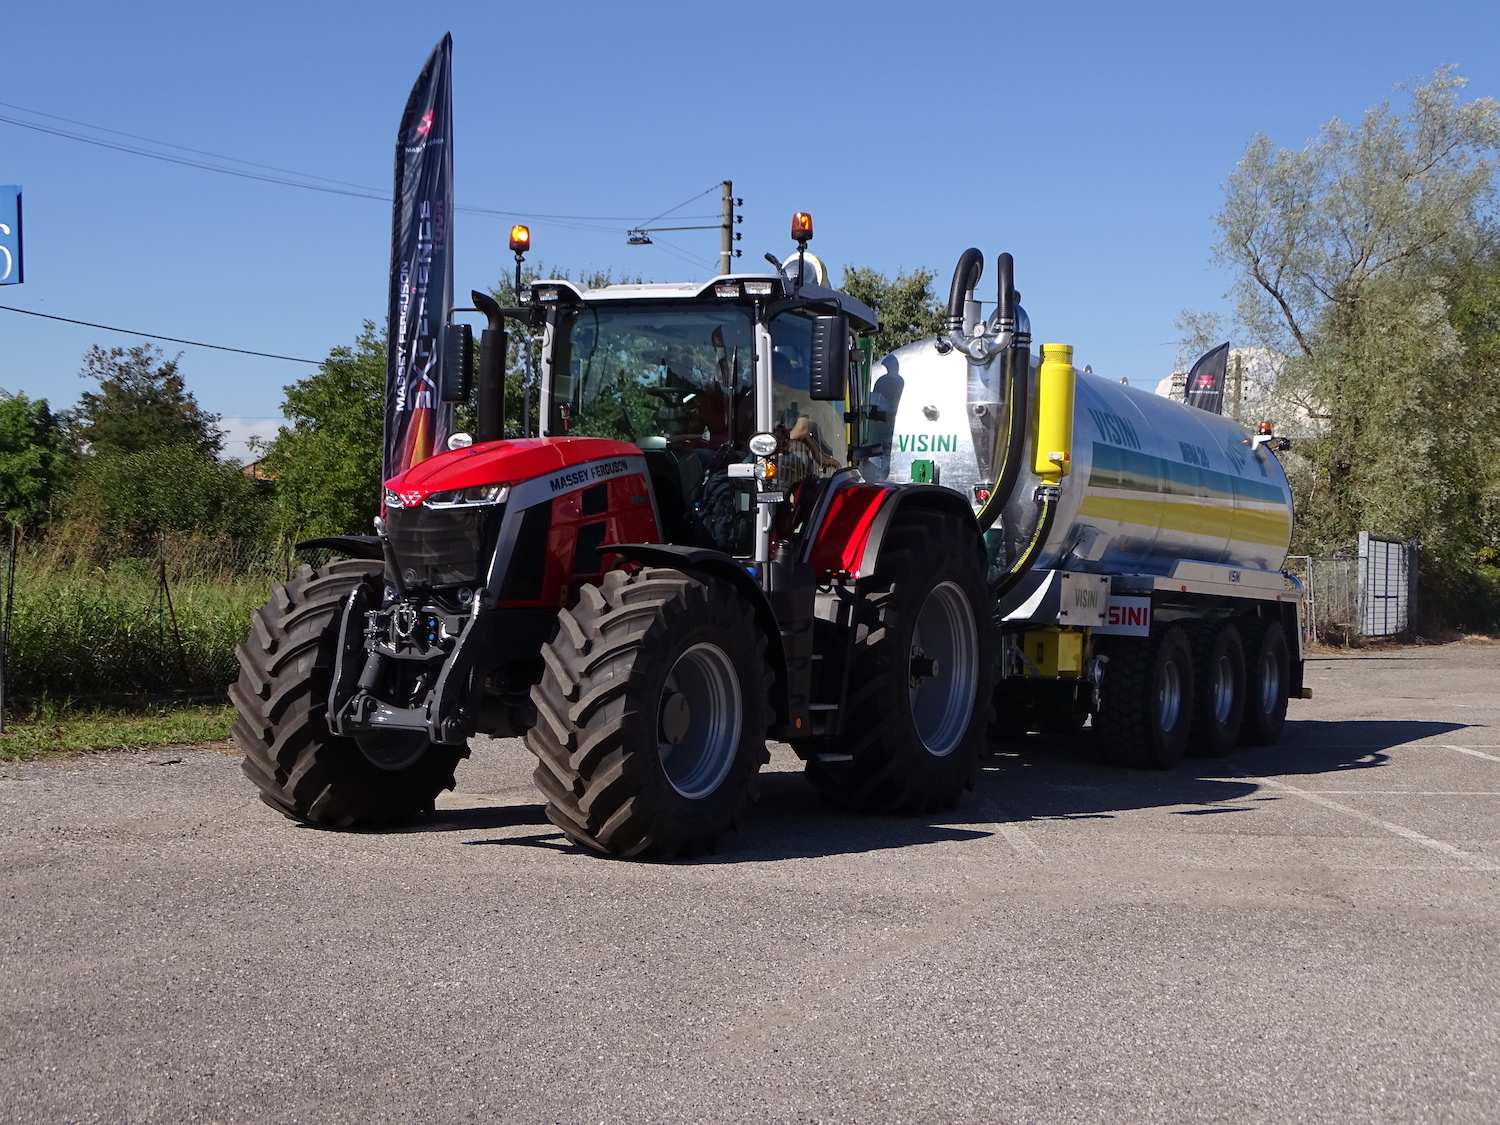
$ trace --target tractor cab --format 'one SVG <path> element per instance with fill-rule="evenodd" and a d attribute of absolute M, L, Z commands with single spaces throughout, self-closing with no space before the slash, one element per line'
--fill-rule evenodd
<path fill-rule="evenodd" d="M 542 438 L 595 437 L 630 442 L 645 456 L 665 540 L 675 544 L 714 549 L 745 560 L 757 557 L 759 512 L 765 511 L 766 532 L 775 521 L 766 506 L 788 498 L 803 482 L 825 478 L 850 464 L 851 443 L 857 448 L 861 380 L 850 378 L 850 358 L 862 355 L 850 337 L 873 330 L 877 314 L 848 295 L 812 283 L 800 286 L 779 275 L 724 275 L 702 285 L 619 285 L 586 290 L 566 281 L 538 281 L 529 292 L 542 324 L 541 399 Z"/>

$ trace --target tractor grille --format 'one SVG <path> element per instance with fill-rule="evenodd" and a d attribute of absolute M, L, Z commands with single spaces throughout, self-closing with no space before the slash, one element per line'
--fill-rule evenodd
<path fill-rule="evenodd" d="M 505 505 L 477 505 L 470 509 L 431 509 L 424 505 L 412 508 L 390 508 L 387 512 L 387 533 L 401 573 L 403 584 L 409 587 L 444 587 L 476 584 L 485 576 L 495 545 Z"/>

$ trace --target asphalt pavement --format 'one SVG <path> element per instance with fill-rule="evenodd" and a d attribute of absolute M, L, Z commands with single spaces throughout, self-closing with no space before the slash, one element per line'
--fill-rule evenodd
<path fill-rule="evenodd" d="M 1455 644 L 1315 658 L 1282 745 L 1151 774 L 1108 768 L 1088 743 L 1038 739 L 987 758 L 977 790 L 957 812 L 929 818 L 861 817 L 822 804 L 780 747 L 742 832 L 716 856 L 684 863 L 615 862 L 576 851 L 544 819 L 519 742 L 484 741 L 433 818 L 405 831 L 350 834 L 300 828 L 261 804 L 228 752 L 169 749 L 0 768 L 0 1122 L 438 1122 L 1500 1122 L 1500 645 Z"/>

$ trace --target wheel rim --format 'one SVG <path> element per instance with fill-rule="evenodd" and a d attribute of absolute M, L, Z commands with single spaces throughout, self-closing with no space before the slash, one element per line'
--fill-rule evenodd
<path fill-rule="evenodd" d="M 917 617 L 911 641 L 910 667 L 908 672 L 910 709 L 916 730 L 925 748 L 936 757 L 946 756 L 957 748 L 969 726 L 979 676 L 977 627 L 968 599 L 961 587 L 949 580 L 930 590 Z"/>
<path fill-rule="evenodd" d="M 1263 713 L 1269 715 L 1275 712 L 1281 693 L 1280 681 L 1281 677 L 1280 663 L 1274 652 L 1268 652 L 1263 655 L 1261 681 L 1261 709 Z"/>
<path fill-rule="evenodd" d="M 1175 730 L 1181 709 L 1182 699 L 1181 675 L 1176 661 L 1169 661 L 1163 666 L 1158 690 L 1158 726 L 1164 732 Z"/>
<path fill-rule="evenodd" d="M 660 758 L 667 780 L 680 795 L 693 801 L 712 794 L 726 778 L 734 762 L 742 731 L 742 703 L 739 683 L 733 663 L 724 651 L 710 643 L 699 643 L 683 652 L 667 676 L 657 709 L 657 733 Z"/>
<path fill-rule="evenodd" d="M 1235 689 L 1233 667 L 1229 657 L 1221 656 L 1216 665 L 1214 683 L 1214 721 L 1221 726 L 1228 722 L 1233 710 Z"/>

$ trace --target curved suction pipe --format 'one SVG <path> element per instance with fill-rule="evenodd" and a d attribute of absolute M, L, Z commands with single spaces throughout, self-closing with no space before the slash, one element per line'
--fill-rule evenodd
<path fill-rule="evenodd" d="M 983 254 L 976 248 L 971 247 L 965 250 L 960 256 L 953 275 L 946 312 L 945 327 L 949 334 L 960 334 L 964 328 L 965 305 L 983 275 Z"/>
<path fill-rule="evenodd" d="M 1029 319 L 1019 304 L 1019 296 L 1014 285 L 1014 258 L 1009 252 L 1002 252 L 997 257 L 997 341 L 1007 348 L 1001 377 L 1007 393 L 1007 423 L 996 440 L 1005 442 L 1003 448 L 997 446 L 995 457 L 1002 467 L 988 500 L 976 516 L 982 530 L 991 527 L 1000 516 L 1018 482 L 1023 464 L 1028 427 L 1030 419 L 1031 341 Z"/>

